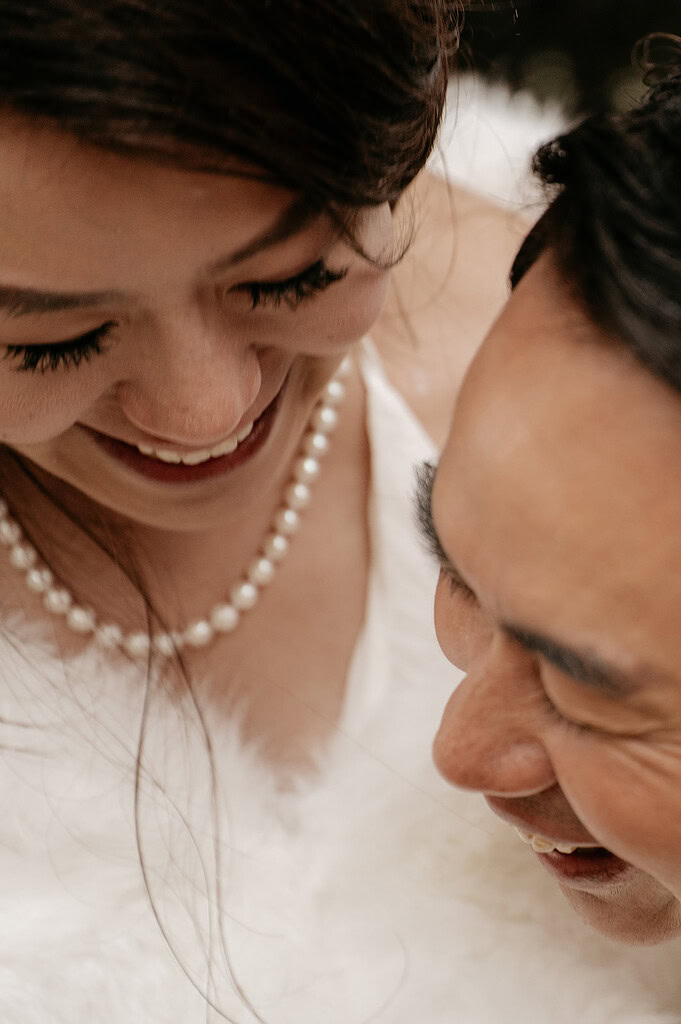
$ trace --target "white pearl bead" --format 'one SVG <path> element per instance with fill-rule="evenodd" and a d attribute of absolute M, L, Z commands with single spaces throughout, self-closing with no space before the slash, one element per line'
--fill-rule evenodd
<path fill-rule="evenodd" d="M 54 588 L 50 587 L 46 592 L 44 596 L 44 603 L 47 610 L 54 614 L 65 614 L 69 609 L 72 603 L 72 597 L 68 591 L 62 588 Z"/>
<path fill-rule="evenodd" d="M 151 641 L 148 633 L 138 632 L 134 632 L 125 638 L 123 644 L 125 650 L 128 655 L 134 658 L 141 657 L 148 655 L 150 648 Z"/>
<path fill-rule="evenodd" d="M 215 632 L 228 633 L 232 631 L 236 628 L 240 617 L 238 609 L 229 603 L 222 603 L 215 606 L 212 611 L 210 619 Z"/>
<path fill-rule="evenodd" d="M 29 589 L 37 593 L 43 593 L 51 586 L 54 580 L 52 572 L 46 568 L 39 569 L 34 567 L 28 571 L 26 575 L 26 583 Z"/>
<path fill-rule="evenodd" d="M 337 405 L 341 403 L 345 395 L 345 385 L 338 379 L 332 379 L 327 385 L 324 394 L 324 398 L 325 402 L 331 405 Z"/>
<path fill-rule="evenodd" d="M 153 637 L 153 648 L 156 653 L 164 657 L 170 657 L 175 653 L 176 649 L 172 635 L 166 632 L 162 632 Z"/>
<path fill-rule="evenodd" d="M 297 512 L 291 508 L 282 508 L 277 514 L 274 521 L 275 528 L 280 533 L 289 536 L 293 534 L 298 530 L 300 523 L 300 518 Z"/>
<path fill-rule="evenodd" d="M 300 523 L 299 511 L 307 507 L 311 498 L 310 484 L 318 478 L 321 469 L 319 460 L 330 449 L 328 436 L 339 422 L 336 407 L 345 396 L 345 386 L 340 380 L 350 372 L 351 360 L 346 357 L 333 378 L 326 386 L 322 398 L 314 409 L 292 473 L 293 480 L 286 488 L 282 506 L 277 512 L 261 552 L 250 564 L 244 578 L 231 589 L 231 601 L 215 605 L 208 620 L 196 620 L 183 631 L 162 632 L 152 638 L 147 632 L 135 632 L 125 636 L 118 625 L 111 623 L 98 626 L 94 612 L 74 604 L 70 591 L 55 584 L 52 572 L 47 567 L 36 567 L 37 553 L 29 543 L 22 543 L 23 532 L 20 525 L 11 518 L 6 501 L 0 497 L 0 543 L 10 547 L 9 560 L 14 567 L 24 571 L 28 589 L 43 596 L 44 605 L 51 613 L 65 615 L 67 624 L 74 631 L 83 634 L 93 632 L 103 648 L 110 649 L 121 647 L 133 658 L 147 657 L 151 649 L 163 656 L 171 656 L 186 646 L 199 647 L 209 644 L 217 633 L 228 633 L 235 629 L 240 619 L 240 612 L 253 608 L 258 599 L 260 589 L 272 580 L 276 566 L 288 552 L 290 537 L 298 530 Z"/>
<path fill-rule="evenodd" d="M 78 606 L 73 606 L 68 610 L 66 620 L 69 627 L 75 632 L 86 634 L 95 630 L 95 617 L 92 611 Z"/>
<path fill-rule="evenodd" d="M 181 631 L 173 630 L 169 634 L 172 641 L 174 645 L 176 651 L 180 651 L 185 645 L 184 635 Z"/>
<path fill-rule="evenodd" d="M 12 547 L 9 557 L 10 563 L 16 568 L 22 570 L 26 570 L 32 567 L 36 560 L 37 554 L 34 548 L 29 545 L 16 544 Z"/>
<path fill-rule="evenodd" d="M 282 560 L 288 552 L 289 546 L 289 542 L 285 536 L 275 533 L 271 533 L 267 538 L 264 545 L 264 551 L 267 558 L 274 562 L 278 562 Z"/>
<path fill-rule="evenodd" d="M 324 434 L 317 431 L 310 431 L 304 439 L 303 448 L 306 454 L 311 457 L 317 458 L 323 456 L 328 452 L 330 445 L 328 437 Z"/>
<path fill-rule="evenodd" d="M 274 564 L 267 557 L 258 557 L 249 566 L 247 573 L 250 582 L 257 586 L 261 587 L 270 583 L 274 575 L 275 569 Z"/>
<path fill-rule="evenodd" d="M 335 409 L 327 405 L 320 405 L 314 410 L 311 420 L 313 427 L 318 431 L 322 433 L 327 434 L 333 431 L 337 425 L 338 421 L 338 415 Z"/>
<path fill-rule="evenodd" d="M 108 623 L 100 626 L 96 629 L 95 634 L 97 640 L 104 649 L 111 650 L 117 648 L 123 643 L 123 634 L 121 628 L 116 624 Z"/>
<path fill-rule="evenodd" d="M 184 633 L 184 640 L 187 645 L 193 647 L 202 647 L 207 645 L 212 641 L 214 633 L 213 628 L 210 623 L 205 620 L 198 620 L 187 627 Z"/>
<path fill-rule="evenodd" d="M 294 477 L 298 482 L 306 484 L 315 481 L 319 476 L 321 467 L 318 459 L 309 456 L 300 458 L 295 462 L 293 473 Z"/>
<path fill-rule="evenodd" d="M 258 590 L 251 582 L 243 581 L 233 587 L 230 594 L 231 602 L 238 610 L 243 611 L 253 608 L 257 601 L 258 597 Z"/>
<path fill-rule="evenodd" d="M 8 546 L 16 544 L 20 541 L 22 534 L 21 529 L 17 523 L 9 519 L 3 519 L 0 523 L 0 543 Z"/>
<path fill-rule="evenodd" d="M 309 487 L 303 483 L 293 483 L 285 490 L 285 500 L 289 508 L 299 511 L 307 508 L 310 503 L 311 497 L 311 492 Z"/>

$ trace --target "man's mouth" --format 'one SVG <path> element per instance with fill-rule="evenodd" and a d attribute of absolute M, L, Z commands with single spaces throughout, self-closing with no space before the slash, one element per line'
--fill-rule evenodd
<path fill-rule="evenodd" d="M 587 846 L 582 847 L 564 842 L 547 840 L 536 834 L 524 831 L 516 827 L 515 831 L 523 842 L 531 846 L 534 852 L 544 854 L 550 853 L 556 851 L 566 855 L 574 853 L 577 849 L 593 849 L 593 847 Z"/>
<path fill-rule="evenodd" d="M 632 870 L 632 866 L 601 846 L 587 845 L 575 845 L 558 840 L 552 840 L 516 828 L 516 832 L 523 842 L 531 846 L 543 866 L 563 884 L 573 888 L 595 890 L 618 879 L 627 871 Z"/>
<path fill-rule="evenodd" d="M 575 817 L 567 824 L 567 808 L 563 808 L 562 816 L 558 815 L 557 795 L 553 797 L 554 820 L 565 820 L 562 836 L 557 836 L 549 824 L 543 825 L 530 804 L 523 803 L 522 799 L 514 800 L 487 796 L 486 801 L 495 814 L 514 828 L 519 838 L 533 850 L 541 864 L 564 885 L 573 888 L 595 891 L 621 877 L 625 871 L 634 870 L 632 866 L 605 848 L 599 845 Z"/>

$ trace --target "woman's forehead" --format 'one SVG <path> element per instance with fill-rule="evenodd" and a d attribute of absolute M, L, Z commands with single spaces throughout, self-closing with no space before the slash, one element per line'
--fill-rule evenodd
<path fill-rule="evenodd" d="M 247 177 L 190 171 L 85 146 L 63 134 L 2 122 L 0 126 L 0 217 L 4 226 L 0 243 L 0 284 L 16 286 L 31 286 L 54 290 L 129 289 L 137 282 L 143 287 L 144 272 L 159 263 L 202 266 L 240 249 L 281 222 L 296 200 L 289 191 Z"/>

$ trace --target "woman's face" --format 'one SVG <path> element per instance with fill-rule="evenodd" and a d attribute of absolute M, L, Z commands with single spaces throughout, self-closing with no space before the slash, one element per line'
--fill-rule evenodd
<path fill-rule="evenodd" d="M 189 172 L 86 147 L 69 137 L 6 120 L 0 132 L 0 441 L 89 498 L 141 524 L 190 529 L 221 521 L 280 487 L 317 397 L 349 346 L 366 332 L 382 307 L 387 275 L 355 253 L 326 217 L 303 221 L 291 192 L 245 178 Z M 388 206 L 367 211 L 359 220 L 357 238 L 369 255 L 386 256 L 392 242 L 392 219 Z"/>
<path fill-rule="evenodd" d="M 463 387 L 433 489 L 433 518 L 444 564 L 436 596 L 436 626 L 443 651 L 468 674 L 447 705 L 435 744 L 436 761 L 443 774 L 456 785 L 483 792 L 495 813 L 535 840 L 539 860 L 556 878 L 573 906 L 595 927 L 616 938 L 636 942 L 660 941 L 681 928 L 681 399 L 591 325 L 569 299 L 545 256 L 520 284 L 480 352 Z"/>

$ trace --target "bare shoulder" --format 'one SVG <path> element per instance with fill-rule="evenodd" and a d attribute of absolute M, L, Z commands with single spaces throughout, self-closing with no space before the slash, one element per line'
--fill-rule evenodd
<path fill-rule="evenodd" d="M 473 355 L 502 308 L 508 293 L 508 274 L 517 249 L 531 223 L 527 217 L 424 173 L 405 196 L 400 214 L 407 230 L 413 225 L 412 242 L 401 263 L 395 268 L 386 305 L 372 333 L 392 383 L 398 388 L 437 444 L 444 443 L 456 393 Z"/>

